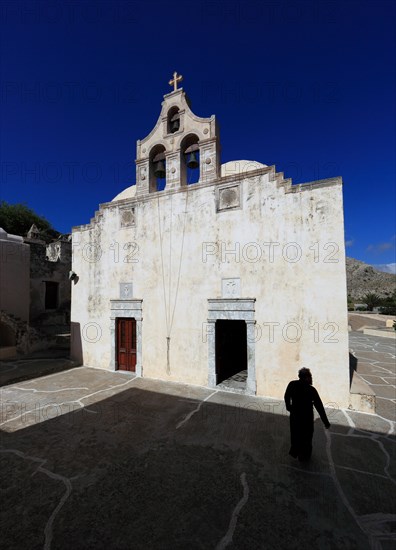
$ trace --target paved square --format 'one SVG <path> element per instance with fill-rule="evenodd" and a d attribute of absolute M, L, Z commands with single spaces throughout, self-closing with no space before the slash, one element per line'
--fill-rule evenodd
<path fill-rule="evenodd" d="M 327 409 L 332 428 L 326 432 L 318 419 L 315 424 L 314 451 L 312 461 L 305 466 L 289 457 L 289 420 L 282 402 L 173 383 L 168 383 L 83 367 L 78 368 L 6 386 L 2 388 L 1 445 L 0 449 L 2 498 L 1 533 L 4 548 L 87 549 L 168 549 L 357 548 L 390 548 L 395 542 L 395 455 L 394 422 L 372 415 Z"/>

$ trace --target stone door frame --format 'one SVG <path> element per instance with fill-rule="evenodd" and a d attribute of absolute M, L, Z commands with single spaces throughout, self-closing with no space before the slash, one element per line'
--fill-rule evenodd
<path fill-rule="evenodd" d="M 142 305 L 143 299 L 119 300 L 110 300 L 111 311 L 110 322 L 111 320 L 110 331 L 111 354 L 110 363 L 110 368 L 115 371 L 117 370 L 116 327 L 116 318 L 134 318 L 136 321 L 136 365 L 135 372 L 136 376 L 142 377 L 143 373 L 142 360 Z"/>
<path fill-rule="evenodd" d="M 226 298 L 222 299 L 208 299 L 208 325 L 207 329 L 208 341 L 208 386 L 215 389 L 217 385 L 216 365 L 215 326 L 216 320 L 242 320 L 246 322 L 247 326 L 247 366 L 248 374 L 246 388 L 246 393 L 250 395 L 255 395 L 257 386 L 256 381 L 255 354 L 255 302 L 256 298 Z"/>

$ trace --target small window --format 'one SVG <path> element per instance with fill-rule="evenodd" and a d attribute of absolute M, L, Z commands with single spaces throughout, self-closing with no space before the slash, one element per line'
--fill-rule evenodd
<path fill-rule="evenodd" d="M 58 306 L 58 289 L 59 283 L 55 282 L 45 281 L 45 309 L 56 309 Z"/>

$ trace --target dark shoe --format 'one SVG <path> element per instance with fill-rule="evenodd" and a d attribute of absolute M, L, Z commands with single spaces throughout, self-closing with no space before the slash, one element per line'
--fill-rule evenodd
<path fill-rule="evenodd" d="M 297 458 L 298 454 L 292 447 L 289 452 L 289 456 L 290 454 L 293 458 Z"/>

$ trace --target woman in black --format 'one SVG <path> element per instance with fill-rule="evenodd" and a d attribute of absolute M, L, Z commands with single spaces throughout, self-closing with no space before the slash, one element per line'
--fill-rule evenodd
<path fill-rule="evenodd" d="M 300 461 L 309 460 L 312 452 L 312 440 L 314 429 L 314 419 L 313 407 L 314 405 L 327 430 L 330 426 L 328 419 L 318 392 L 312 385 L 312 375 L 309 369 L 303 368 L 298 372 L 299 380 L 291 381 L 288 385 L 284 396 L 286 408 L 290 413 L 290 422 L 291 446 L 289 454 Z"/>

